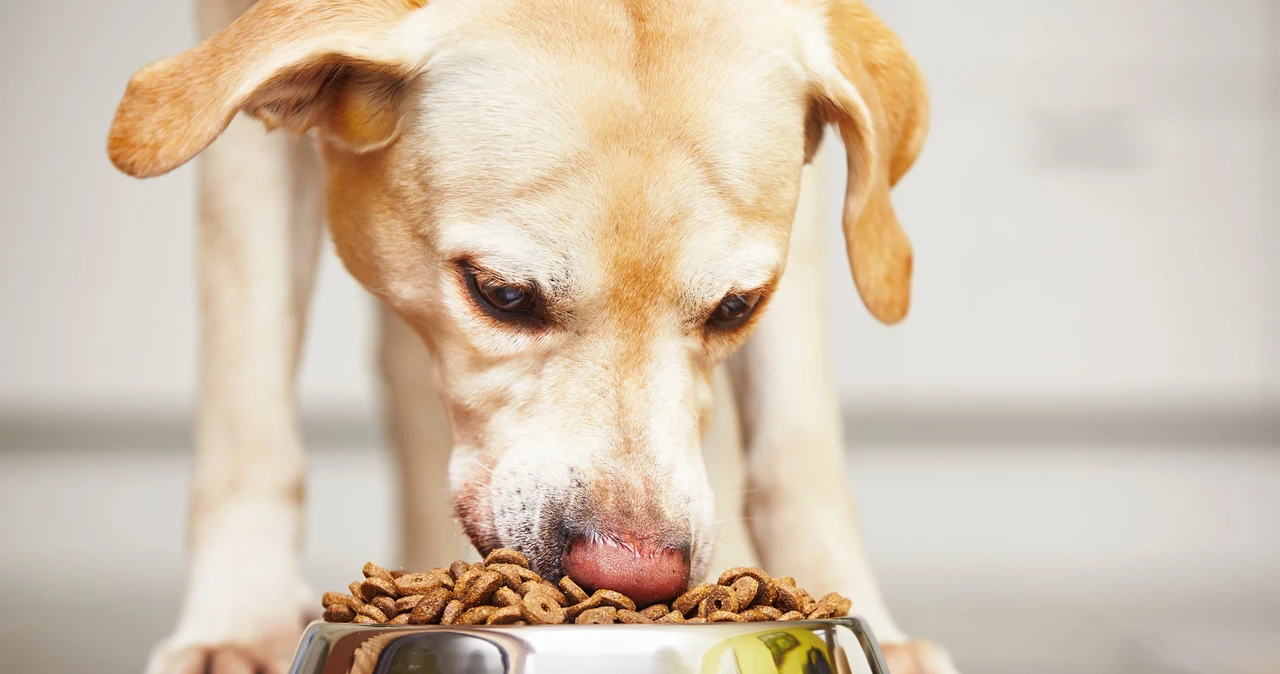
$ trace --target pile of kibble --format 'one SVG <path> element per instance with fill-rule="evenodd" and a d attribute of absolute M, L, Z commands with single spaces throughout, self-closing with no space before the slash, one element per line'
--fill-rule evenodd
<path fill-rule="evenodd" d="M 374 624 L 509 625 L 647 623 L 700 623 L 782 621 L 831 618 L 849 614 L 851 601 L 833 592 L 817 599 L 795 585 L 794 577 L 774 578 L 759 568 L 737 567 L 725 571 L 715 584 L 699 584 L 670 603 L 639 608 L 628 596 L 603 588 L 589 595 L 568 576 L 553 584 L 528 568 L 528 561 L 518 550 L 500 549 L 489 554 L 483 563 L 468 564 L 462 561 L 424 573 L 389 571 L 370 562 L 362 569 L 366 579 L 349 584 L 350 594 L 329 591 L 323 595 L 324 617 L 326 621 Z"/>

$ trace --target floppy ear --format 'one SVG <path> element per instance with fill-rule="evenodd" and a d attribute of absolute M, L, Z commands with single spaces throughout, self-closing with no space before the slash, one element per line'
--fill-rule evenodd
<path fill-rule="evenodd" d="M 262 119 L 270 128 L 284 127 L 300 133 L 317 126 L 327 139 L 358 152 L 383 147 L 395 138 L 399 126 L 401 91 L 415 70 L 411 55 L 402 52 L 393 30 L 426 0 L 260 0 L 228 27 L 190 50 L 149 65 L 133 75 L 117 111 L 108 139 L 108 155 L 119 169 L 138 178 L 156 176 L 175 169 L 207 147 L 224 130 L 238 111 L 244 110 Z"/>
<path fill-rule="evenodd" d="M 890 188 L 907 172 L 922 147 L 928 124 L 928 102 L 923 81 L 916 65 L 897 38 L 861 0 L 827 0 L 819 5 L 829 51 L 810 50 L 810 64 L 816 83 L 817 106 L 826 121 L 837 124 L 848 155 L 848 182 L 843 217 L 847 254 L 857 288 L 868 310 L 880 321 L 892 325 L 905 317 L 909 309 L 912 268 L 912 247 L 899 222 L 890 201 Z"/>

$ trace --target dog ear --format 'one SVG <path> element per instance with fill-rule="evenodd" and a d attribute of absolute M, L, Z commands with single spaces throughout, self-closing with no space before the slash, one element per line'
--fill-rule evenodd
<path fill-rule="evenodd" d="M 270 128 L 283 127 L 300 133 L 316 126 L 327 139 L 356 152 L 374 150 L 392 142 L 399 128 L 401 92 L 414 72 L 412 57 L 398 52 L 394 29 L 426 0 L 260 0 L 228 27 L 190 50 L 149 65 L 132 76 L 109 132 L 108 155 L 119 169 L 138 178 L 156 176 L 178 168 L 213 142 L 241 109 L 262 119 Z"/>
<path fill-rule="evenodd" d="M 809 49 L 808 61 L 816 83 L 815 106 L 824 121 L 837 124 L 848 158 L 848 180 L 843 218 L 847 254 L 857 288 L 868 310 L 879 320 L 889 325 L 904 319 L 909 309 L 913 251 L 890 202 L 890 188 L 908 171 L 922 147 L 928 124 L 928 103 L 923 81 L 916 65 L 897 38 L 861 0 L 825 0 L 818 8 L 825 35 L 819 42 L 828 49 Z"/>

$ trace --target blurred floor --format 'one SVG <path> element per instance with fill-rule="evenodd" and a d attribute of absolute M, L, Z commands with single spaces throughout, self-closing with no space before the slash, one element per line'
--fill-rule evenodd
<path fill-rule="evenodd" d="M 923 446 L 860 447 L 852 457 L 851 478 L 859 491 L 870 548 L 897 618 L 911 632 L 935 638 L 951 648 L 964 672 L 993 674 L 1257 674 L 1280 671 L 1280 467 L 1277 445 L 1233 449 L 1069 446 L 985 450 Z M 172 626 L 181 585 L 183 525 L 190 456 L 177 449 L 33 451 L 11 446 L 0 452 L 0 572 L 8 581 L 0 599 L 0 649 L 5 655 L 4 671 L 139 673 L 149 647 Z M 313 502 L 309 515 L 307 570 L 317 587 L 341 587 L 366 559 L 394 560 L 394 495 L 387 490 L 389 463 L 386 453 L 362 446 L 317 448 L 310 456 L 312 494 L 380 494 L 357 510 L 342 498 Z"/>

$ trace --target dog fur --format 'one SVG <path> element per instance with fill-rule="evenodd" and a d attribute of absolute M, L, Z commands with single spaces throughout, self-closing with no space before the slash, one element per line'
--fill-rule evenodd
<path fill-rule="evenodd" d="M 123 96 L 107 145 L 118 168 L 139 178 L 164 174 L 200 154 L 201 387 L 187 595 L 177 629 L 152 655 L 149 672 L 283 671 L 314 598 L 302 578 L 298 551 L 304 490 L 303 453 L 294 404 L 295 373 L 323 220 L 347 269 L 384 304 L 382 364 L 388 391 L 388 419 L 400 459 L 406 566 L 423 568 L 455 557 L 462 548 L 519 547 L 547 576 L 561 573 L 567 543 L 580 537 L 621 538 L 638 549 L 683 551 L 696 580 L 726 565 L 754 562 L 849 596 L 878 632 L 895 673 L 954 671 L 944 651 L 906 638 L 889 616 L 868 565 L 845 475 L 839 420 L 828 355 L 818 168 L 807 165 L 829 124 L 839 129 L 850 163 L 843 221 L 852 276 L 870 313 L 888 324 L 903 319 L 909 304 L 911 249 L 892 209 L 888 191 L 917 158 L 927 127 L 927 101 L 920 74 L 898 40 L 859 0 L 200 0 L 204 43 L 138 71 Z M 515 322 L 484 309 L 475 295 L 476 278 L 538 293 L 539 320 Z M 759 297 L 757 311 L 730 327 L 708 321 L 723 298 Z"/>

